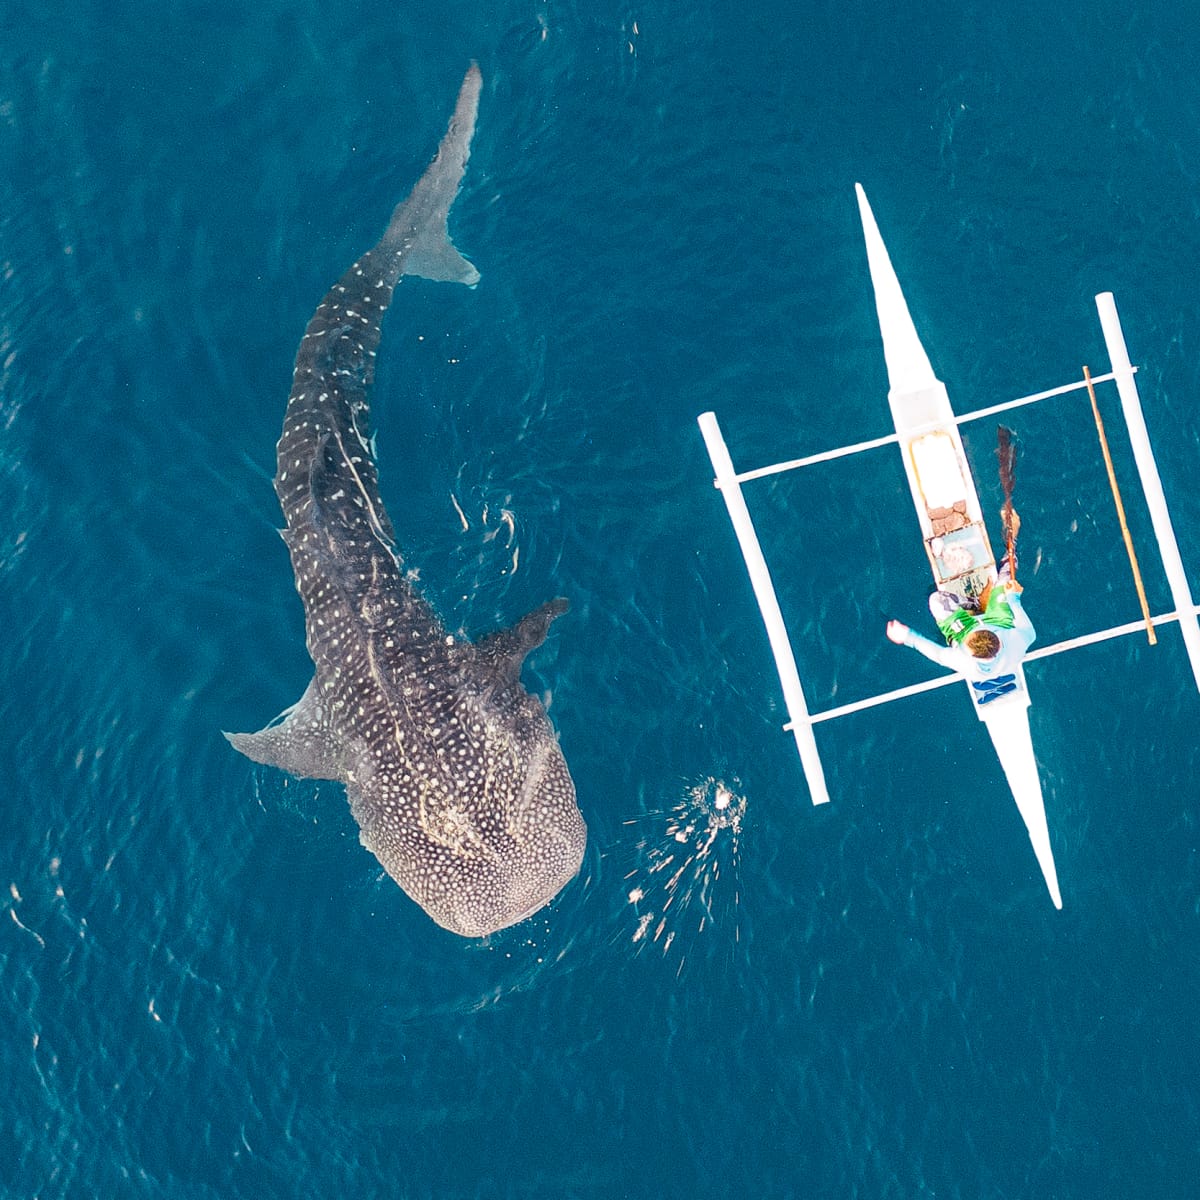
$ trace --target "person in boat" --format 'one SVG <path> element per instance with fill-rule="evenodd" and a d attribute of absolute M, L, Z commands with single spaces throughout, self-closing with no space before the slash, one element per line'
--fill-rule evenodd
<path fill-rule="evenodd" d="M 1006 561 L 999 570 L 997 579 L 986 592 L 982 605 L 966 602 L 956 594 L 936 590 L 929 598 L 930 611 L 948 645 L 941 646 L 897 620 L 888 621 L 887 637 L 895 643 L 911 647 L 929 659 L 973 681 L 996 682 L 1013 675 L 1035 637 L 1034 627 L 1023 608 L 1020 585 L 1013 579 L 1010 564 Z"/>

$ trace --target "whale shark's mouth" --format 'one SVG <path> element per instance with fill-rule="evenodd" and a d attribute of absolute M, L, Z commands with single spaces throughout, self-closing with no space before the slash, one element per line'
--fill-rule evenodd
<path fill-rule="evenodd" d="M 526 921 L 550 903 L 578 873 L 582 864 L 583 842 L 580 838 L 579 853 L 575 853 L 575 841 L 567 830 L 554 830 L 551 838 L 539 839 L 538 844 L 526 847 L 521 859 L 498 873 L 499 886 L 488 903 L 481 895 L 459 906 L 451 927 L 464 936 L 483 937 Z"/>
<path fill-rule="evenodd" d="M 510 928 L 523 922 L 530 918 L 546 906 L 553 897 L 552 895 L 544 899 L 533 902 L 530 906 L 518 915 L 514 916 L 503 925 L 497 927 L 490 932 L 498 932 L 503 929 Z"/>

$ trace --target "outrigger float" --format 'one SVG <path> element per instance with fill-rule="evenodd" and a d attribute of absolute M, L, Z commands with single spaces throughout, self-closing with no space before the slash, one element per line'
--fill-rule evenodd
<path fill-rule="evenodd" d="M 1128 533 L 1126 539 L 1142 599 L 1144 619 L 1031 650 L 1026 662 L 1143 630 L 1155 641 L 1154 627 L 1177 621 L 1198 691 L 1200 687 L 1200 619 L 1188 584 L 1144 420 L 1133 368 L 1111 292 L 1094 297 L 1112 370 L 1094 377 L 1084 368 L 1084 379 L 959 416 L 953 412 L 944 384 L 937 379 L 922 346 L 863 189 L 855 185 L 890 383 L 888 396 L 895 434 L 740 473 L 735 470 L 714 413 L 706 411 L 698 420 L 724 501 L 741 547 L 778 670 L 789 719 L 784 728 L 792 732 L 814 806 L 830 799 L 814 732 L 817 724 L 957 682 L 966 684 L 976 715 L 986 728 L 1028 833 L 1055 907 L 1062 904 L 1028 718 L 1030 699 L 1023 668 L 999 686 L 980 687 L 953 673 L 820 712 L 809 710 L 777 597 L 741 490 L 744 482 L 898 443 L 936 586 L 968 600 L 978 598 L 997 578 L 997 564 L 959 432 L 961 424 L 1085 388 L 1094 396 L 1094 384 L 1115 383 L 1175 611 L 1151 617 L 1145 602 Z M 1110 466 L 1110 477 L 1124 528 L 1123 512 Z"/>

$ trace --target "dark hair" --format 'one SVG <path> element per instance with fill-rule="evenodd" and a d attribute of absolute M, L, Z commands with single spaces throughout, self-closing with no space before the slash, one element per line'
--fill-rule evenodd
<path fill-rule="evenodd" d="M 996 656 L 1000 649 L 1000 640 L 996 633 L 988 629 L 976 628 L 968 633 L 964 640 L 964 644 L 973 657 L 980 659 L 990 659 Z"/>

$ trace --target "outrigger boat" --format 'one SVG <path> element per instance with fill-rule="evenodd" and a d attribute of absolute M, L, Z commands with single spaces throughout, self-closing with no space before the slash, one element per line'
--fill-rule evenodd
<path fill-rule="evenodd" d="M 965 682 L 975 713 L 986 729 L 1026 828 L 1053 903 L 1060 910 L 1062 903 L 1028 717 L 1030 698 L 1023 668 L 982 686 L 953 673 L 821 712 L 810 713 L 773 584 L 742 494 L 743 482 L 895 443 L 899 445 L 935 586 L 968 601 L 977 600 L 997 579 L 997 565 L 958 428 L 963 423 L 1078 390 L 1114 381 L 1175 609 L 1152 617 L 1142 598 L 1144 619 L 1032 650 L 1026 662 L 1145 629 L 1154 642 L 1154 626 L 1178 622 L 1197 687 L 1200 691 L 1200 620 L 1187 581 L 1143 417 L 1135 377 L 1111 292 L 1095 298 L 1112 371 L 1092 377 L 1085 367 L 1082 380 L 956 417 L 943 384 L 935 375 L 917 333 L 863 188 L 855 185 L 886 360 L 894 434 L 741 473 L 735 470 L 714 413 L 703 413 L 698 420 L 758 601 L 780 678 L 789 719 L 784 728 L 792 732 L 814 805 L 830 800 L 814 732 L 819 723 L 957 682 Z M 1127 544 L 1136 573 L 1136 561 L 1127 535 Z"/>

